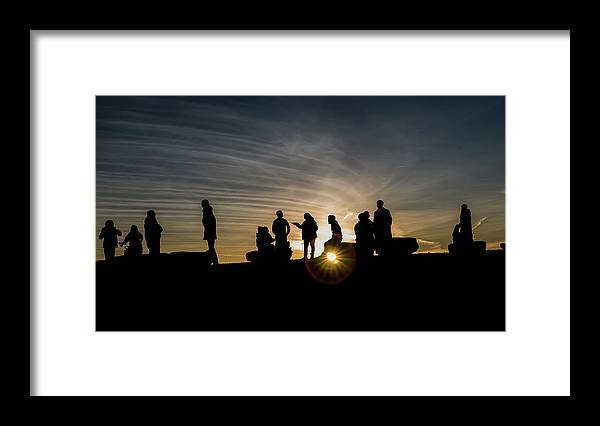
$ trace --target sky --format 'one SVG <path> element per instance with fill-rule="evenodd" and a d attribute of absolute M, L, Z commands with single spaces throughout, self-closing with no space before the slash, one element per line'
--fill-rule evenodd
<path fill-rule="evenodd" d="M 345 241 L 354 241 L 353 229 L 359 212 L 376 210 L 376 200 L 382 199 L 393 216 L 392 235 L 417 237 L 421 252 L 446 251 L 462 202 L 470 205 L 475 239 L 487 241 L 489 248 L 496 248 L 505 239 L 505 99 L 501 96 L 398 97 L 394 96 L 242 97 L 177 97 L 97 96 L 96 104 L 96 259 L 103 259 L 102 243 L 97 237 L 105 221 L 110 218 L 125 235 L 133 223 L 142 230 L 146 211 L 152 208 L 164 229 L 161 247 L 162 252 L 207 250 L 201 222 L 201 199 L 209 199 L 217 219 L 217 252 L 221 263 L 245 261 L 245 253 L 255 249 L 256 226 L 270 226 L 280 208 L 289 222 L 302 222 L 304 212 L 310 212 L 318 222 L 317 256 L 322 250 L 322 245 L 331 235 L 326 215 L 334 214 L 341 225 Z M 295 258 L 302 258 L 301 230 L 293 226 L 290 236 Z"/>

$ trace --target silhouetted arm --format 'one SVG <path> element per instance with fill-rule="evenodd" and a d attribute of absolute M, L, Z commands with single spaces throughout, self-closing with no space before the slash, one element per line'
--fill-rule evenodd
<path fill-rule="evenodd" d="M 99 239 L 103 239 L 104 237 L 104 229 L 102 229 L 99 235 Z"/>
<path fill-rule="evenodd" d="M 297 222 L 293 222 L 292 224 L 301 229 L 302 229 L 303 226 L 299 223 Z"/>

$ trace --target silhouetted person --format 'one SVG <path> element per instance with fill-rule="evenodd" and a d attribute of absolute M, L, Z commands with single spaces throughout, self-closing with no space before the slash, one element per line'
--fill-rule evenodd
<path fill-rule="evenodd" d="M 275 254 L 275 247 L 271 244 L 276 240 L 270 235 L 268 227 L 262 226 L 258 226 L 256 236 L 256 244 L 257 250 L 246 253 L 246 259 L 251 262 L 258 262 L 273 261 Z"/>
<path fill-rule="evenodd" d="M 385 204 L 382 200 L 377 200 L 377 208 L 374 213 L 374 221 L 373 219 L 374 229 L 375 247 L 379 255 L 384 254 L 387 249 L 388 249 L 392 239 L 392 217 L 390 211 L 382 206 Z"/>
<path fill-rule="evenodd" d="M 302 230 L 302 239 L 304 242 L 304 259 L 308 259 L 307 258 L 308 247 L 310 246 L 311 252 L 311 259 L 314 258 L 315 246 L 315 241 L 317 237 L 317 232 L 318 228 L 317 224 L 315 220 L 309 213 L 305 213 L 304 216 L 305 221 L 301 224 L 294 222 L 293 224 Z"/>
<path fill-rule="evenodd" d="M 142 247 L 143 235 L 139 231 L 137 225 L 131 225 L 130 232 L 126 235 L 124 240 L 120 244 L 121 246 L 128 245 L 126 253 L 127 256 L 138 257 L 142 255 L 143 248 Z"/>
<path fill-rule="evenodd" d="M 466 204 L 461 204 L 460 221 L 460 228 L 461 240 L 464 242 L 473 242 L 473 237 L 471 216 L 471 212 Z"/>
<path fill-rule="evenodd" d="M 103 240 L 103 248 L 106 261 L 115 258 L 115 249 L 118 244 L 118 236 L 122 235 L 121 231 L 116 228 L 112 220 L 107 220 L 99 235 L 99 239 Z"/>
<path fill-rule="evenodd" d="M 162 226 L 158 222 L 154 210 L 148 210 L 147 215 L 144 221 L 144 230 L 146 242 L 147 247 L 150 255 L 156 255 L 160 254 L 160 248 L 161 234 L 163 230 Z"/>
<path fill-rule="evenodd" d="M 325 242 L 324 244 L 325 254 L 329 251 L 334 251 L 338 248 L 342 241 L 342 231 L 341 227 L 336 219 L 334 215 L 328 215 L 328 223 L 330 224 L 332 235 L 331 239 Z"/>
<path fill-rule="evenodd" d="M 372 256 L 374 249 L 374 227 L 373 223 L 369 218 L 369 212 L 366 211 L 358 215 L 358 221 L 354 228 L 356 241 L 356 250 L 357 256 L 362 257 Z"/>
<path fill-rule="evenodd" d="M 256 238 L 256 243 L 257 249 L 260 255 L 267 256 L 273 254 L 274 250 L 274 246 L 272 244 L 275 240 L 270 234 L 268 228 L 260 225 L 257 229 Z"/>
<path fill-rule="evenodd" d="M 203 213 L 202 218 L 202 223 L 204 228 L 204 232 L 203 239 L 207 241 L 208 247 L 208 252 L 210 257 L 211 263 L 218 264 L 218 259 L 217 254 L 215 248 L 215 242 L 217 238 L 216 229 L 216 218 L 213 212 L 213 208 L 210 205 L 208 200 L 202 200 L 201 204 Z"/>
<path fill-rule="evenodd" d="M 283 218 L 283 213 L 280 209 L 276 213 L 277 218 L 273 221 L 271 229 L 275 237 L 275 246 L 276 250 L 280 253 L 286 253 L 289 249 L 289 244 L 287 238 L 290 232 L 290 226 L 287 220 Z"/>

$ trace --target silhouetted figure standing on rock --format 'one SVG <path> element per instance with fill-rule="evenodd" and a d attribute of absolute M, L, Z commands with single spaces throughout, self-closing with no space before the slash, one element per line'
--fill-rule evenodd
<path fill-rule="evenodd" d="M 218 259 L 217 254 L 215 248 L 215 242 L 217 238 L 216 229 L 216 218 L 213 212 L 213 209 L 208 200 L 202 200 L 201 204 L 203 213 L 202 218 L 202 223 L 204 228 L 204 232 L 203 239 L 207 241 L 208 247 L 208 252 L 211 264 L 218 264 Z"/>
<path fill-rule="evenodd" d="M 329 251 L 334 251 L 338 248 L 342 241 L 342 231 L 341 227 L 336 219 L 335 215 L 328 215 L 328 223 L 330 224 L 332 235 L 331 239 L 325 242 L 324 247 L 326 253 Z"/>
<path fill-rule="evenodd" d="M 392 237 L 392 217 L 390 211 L 386 208 L 383 207 L 384 203 L 382 200 L 377 200 L 377 208 L 374 214 L 374 229 L 375 247 L 379 255 L 385 254 L 386 251 L 391 243 Z"/>
<path fill-rule="evenodd" d="M 113 220 L 107 220 L 99 235 L 99 239 L 103 240 L 103 247 L 105 259 L 108 260 L 115 258 L 115 249 L 118 244 L 118 236 L 122 235 L 121 231 L 115 227 Z"/>
<path fill-rule="evenodd" d="M 305 221 L 301 224 L 294 222 L 293 224 L 302 230 L 302 239 L 304 242 L 304 259 L 307 259 L 308 248 L 310 245 L 311 253 L 310 259 L 314 258 L 315 246 L 315 241 L 317 237 L 317 232 L 318 228 L 317 224 L 315 220 L 309 213 L 305 213 L 304 216 Z"/>
<path fill-rule="evenodd" d="M 290 232 L 290 226 L 287 220 L 283 218 L 283 213 L 280 209 L 276 213 L 277 218 L 273 221 L 271 229 L 275 237 L 275 247 L 276 251 L 280 254 L 284 254 L 288 253 L 289 249 L 289 243 L 287 239 Z"/>
<path fill-rule="evenodd" d="M 125 255 L 133 257 L 138 257 L 142 256 L 142 252 L 143 250 L 142 246 L 143 236 L 139 231 L 137 225 L 131 225 L 130 232 L 126 235 L 124 240 L 120 244 L 121 246 L 128 245 Z"/>
<path fill-rule="evenodd" d="M 158 222 L 154 210 L 148 210 L 147 215 L 144 221 L 144 230 L 146 242 L 147 247 L 150 255 L 156 255 L 160 254 L 160 248 L 161 234 L 163 230 L 162 226 Z"/>
<path fill-rule="evenodd" d="M 471 216 L 471 212 L 466 204 L 461 204 L 460 221 L 459 223 L 460 227 L 461 240 L 466 243 L 473 242 L 473 237 Z"/>
<path fill-rule="evenodd" d="M 358 257 L 367 257 L 373 255 L 375 239 L 374 238 L 374 227 L 373 223 L 369 218 L 369 212 L 366 211 L 358 215 L 358 222 L 354 227 L 356 242 L 356 252 Z"/>

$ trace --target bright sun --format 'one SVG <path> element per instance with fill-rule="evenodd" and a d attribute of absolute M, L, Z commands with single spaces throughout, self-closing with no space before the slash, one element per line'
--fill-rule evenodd
<path fill-rule="evenodd" d="M 330 261 L 335 261 L 336 259 L 336 255 L 334 253 L 330 252 L 328 252 L 327 255 L 327 259 Z"/>

